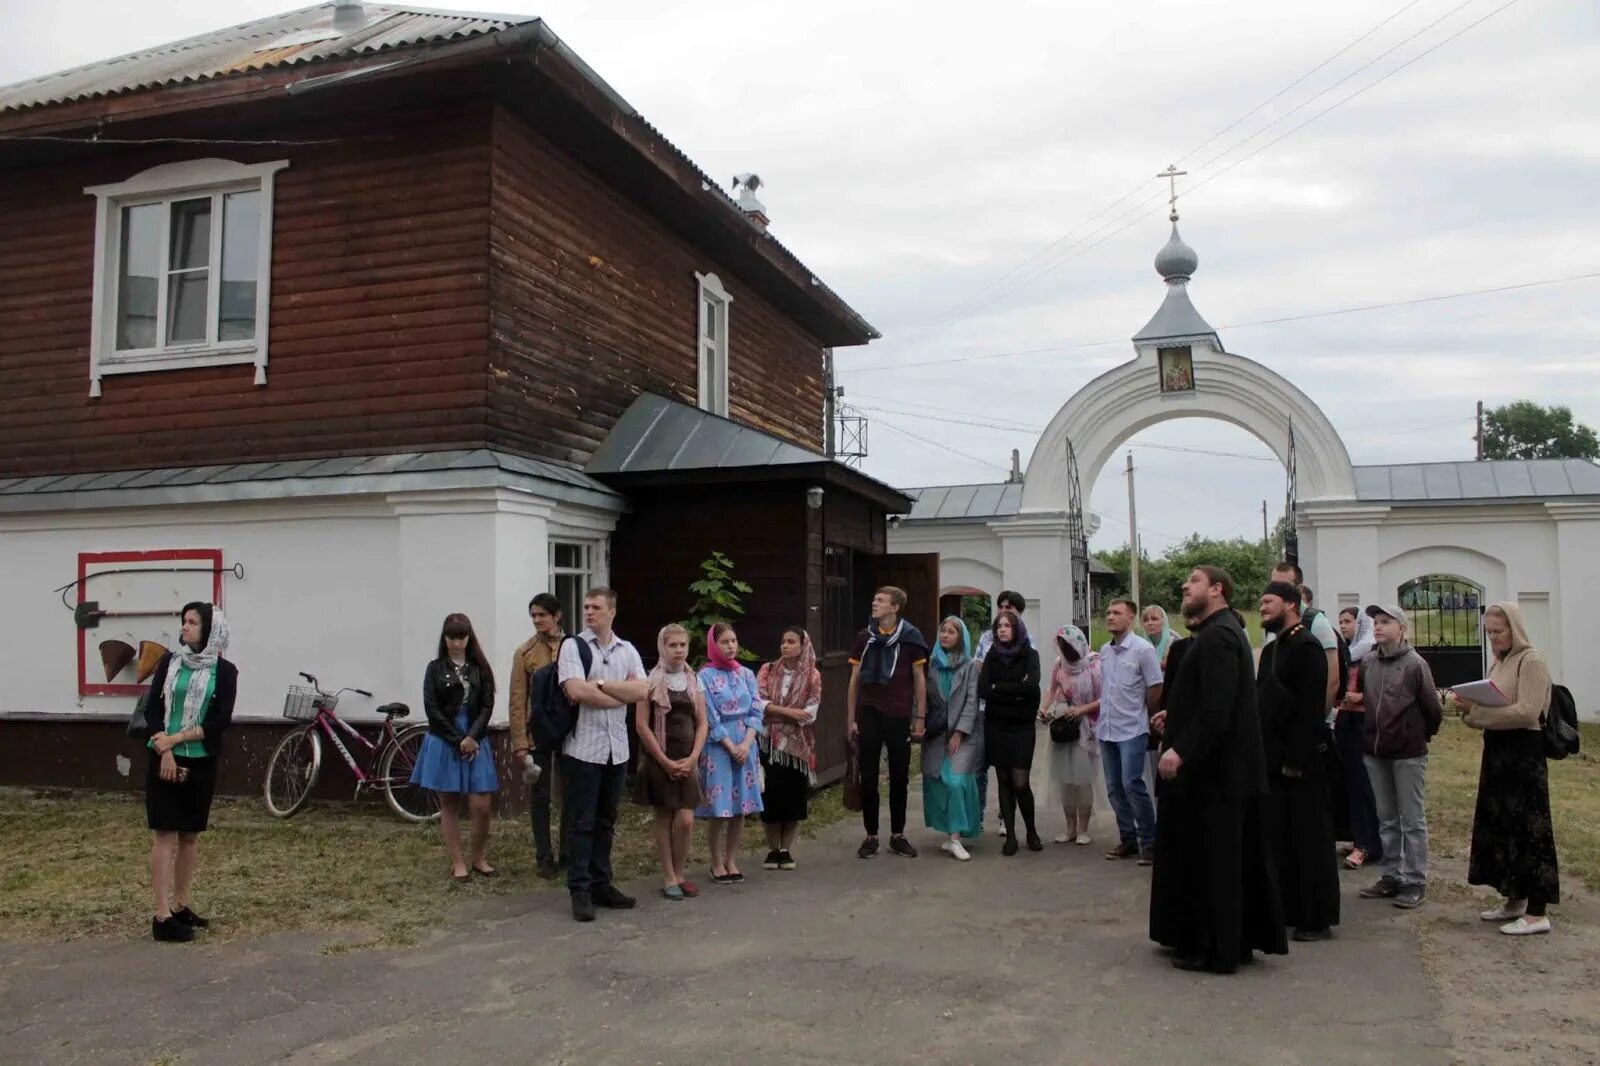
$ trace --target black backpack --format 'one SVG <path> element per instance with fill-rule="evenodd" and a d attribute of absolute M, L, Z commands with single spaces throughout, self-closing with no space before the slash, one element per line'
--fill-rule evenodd
<path fill-rule="evenodd" d="M 1578 720 L 1574 698 L 1565 686 L 1552 683 L 1550 704 L 1543 717 L 1541 724 L 1546 757 L 1550 760 L 1561 760 L 1580 751 L 1580 735 L 1577 724 Z"/>
<path fill-rule="evenodd" d="M 567 698 L 559 679 L 559 646 L 556 659 L 535 671 L 530 679 L 530 703 L 529 726 L 536 747 L 543 751 L 555 751 L 576 726 L 579 706 Z M 592 666 L 592 653 L 586 641 L 577 637 L 568 636 L 562 641 L 576 640 L 585 680 Z"/>

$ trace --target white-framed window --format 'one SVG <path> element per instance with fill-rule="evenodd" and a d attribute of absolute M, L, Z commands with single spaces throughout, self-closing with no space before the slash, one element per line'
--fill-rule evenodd
<path fill-rule="evenodd" d="M 582 605 L 584 595 L 594 584 L 594 543 L 551 540 L 550 545 L 550 588 L 563 607 L 563 627 L 567 632 L 578 633 L 583 627 Z"/>
<path fill-rule="evenodd" d="M 697 406 L 703 410 L 726 417 L 729 412 L 729 370 L 728 347 L 729 312 L 732 299 L 716 275 L 695 273 L 698 284 L 697 314 L 698 318 L 698 381 Z"/>
<path fill-rule="evenodd" d="M 245 164 L 214 158 L 159 165 L 120 183 L 88 187 L 84 192 L 97 198 L 90 376 L 90 395 L 100 396 L 102 376 L 181 368 L 254 363 L 256 385 L 266 384 L 266 373 L 274 177 L 289 161 Z"/>

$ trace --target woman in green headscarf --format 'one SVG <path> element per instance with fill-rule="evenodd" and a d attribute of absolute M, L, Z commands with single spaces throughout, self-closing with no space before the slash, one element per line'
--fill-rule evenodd
<path fill-rule="evenodd" d="M 977 837 L 981 828 L 981 813 L 976 775 L 984 770 L 982 717 L 976 691 L 979 665 L 972 657 L 969 630 L 960 618 L 951 615 L 942 622 L 928 666 L 926 735 L 922 743 L 924 814 L 926 826 L 950 837 L 940 848 L 961 861 L 971 859 L 961 839 Z"/>
<path fill-rule="evenodd" d="M 1147 638 L 1155 649 L 1157 662 L 1165 669 L 1165 660 L 1175 635 L 1170 625 L 1168 615 L 1164 608 L 1158 605 L 1153 604 L 1144 608 L 1142 615 L 1142 625 Z"/>

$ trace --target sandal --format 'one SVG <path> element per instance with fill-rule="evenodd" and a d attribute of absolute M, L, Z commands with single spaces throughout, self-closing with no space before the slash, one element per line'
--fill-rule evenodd
<path fill-rule="evenodd" d="M 1358 848 L 1352 850 L 1343 860 L 1343 867 L 1350 870 L 1358 870 L 1362 868 L 1366 861 L 1366 853 Z"/>
<path fill-rule="evenodd" d="M 694 898 L 699 896 L 699 890 L 697 885 L 690 881 L 684 881 L 679 883 L 679 887 L 683 894 L 687 898 Z"/>
<path fill-rule="evenodd" d="M 687 896 L 680 885 L 676 884 L 663 887 L 660 891 L 660 895 L 665 899 L 672 901 L 683 901 Z"/>

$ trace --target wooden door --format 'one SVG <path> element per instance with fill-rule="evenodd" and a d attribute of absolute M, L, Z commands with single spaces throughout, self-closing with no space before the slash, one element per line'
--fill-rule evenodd
<path fill-rule="evenodd" d="M 889 554 L 876 556 L 874 560 L 875 586 L 896 586 L 906 591 L 909 601 L 902 615 L 923 634 L 930 644 L 936 640 L 939 620 L 939 555 L 935 553 Z"/>

